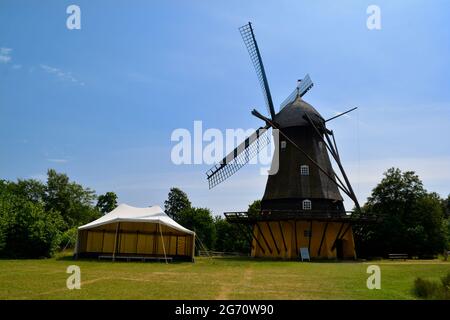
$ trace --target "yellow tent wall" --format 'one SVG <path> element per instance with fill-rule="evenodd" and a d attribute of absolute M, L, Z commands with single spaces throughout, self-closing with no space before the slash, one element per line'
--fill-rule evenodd
<path fill-rule="evenodd" d="M 103 254 L 114 255 L 127 255 L 164 257 L 165 255 L 169 257 L 194 258 L 194 254 L 195 234 L 187 234 L 161 224 L 144 222 L 122 222 L 102 225 L 91 229 L 79 230 L 78 235 L 77 252 L 79 256 L 98 256 Z"/>
<path fill-rule="evenodd" d="M 252 257 L 266 257 L 286 259 L 297 259 L 300 248 L 309 248 L 310 258 L 331 259 L 338 258 L 337 246 L 332 247 L 338 237 L 342 242 L 342 259 L 356 258 L 353 235 L 352 229 L 348 222 L 335 222 L 296 220 L 290 220 L 286 221 L 259 221 L 253 226 Z"/>

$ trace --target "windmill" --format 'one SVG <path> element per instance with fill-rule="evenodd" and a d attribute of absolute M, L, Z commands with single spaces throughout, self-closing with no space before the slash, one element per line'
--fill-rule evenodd
<path fill-rule="evenodd" d="M 239 212 L 228 212 L 224 214 L 229 222 L 237 223 L 248 232 L 253 257 L 276 257 L 290 259 L 297 258 L 301 249 L 308 248 L 309 254 L 312 258 L 356 258 L 352 227 L 352 217 L 346 214 L 340 191 L 347 195 L 359 210 L 358 201 L 342 165 L 333 131 L 326 127 L 327 122 L 356 109 L 354 108 L 327 120 L 323 118 L 315 108 L 301 98 L 314 86 L 308 74 L 303 79 L 298 81 L 296 88 L 281 104 L 279 111 L 275 112 L 266 74 L 258 45 L 256 41 L 252 25 L 250 22 L 239 29 L 254 67 L 263 92 L 268 115 L 266 117 L 255 109 L 250 113 L 263 121 L 264 125 L 259 128 L 221 161 L 207 172 L 207 178 L 210 190 L 234 174 L 254 157 L 259 151 L 270 143 L 269 128 L 278 134 L 279 139 L 275 139 L 275 155 L 278 155 L 278 161 L 272 161 L 272 167 L 276 173 L 269 175 L 261 205 L 261 211 L 257 213 Z M 334 171 L 330 159 L 330 155 L 339 169 L 340 176 Z"/>

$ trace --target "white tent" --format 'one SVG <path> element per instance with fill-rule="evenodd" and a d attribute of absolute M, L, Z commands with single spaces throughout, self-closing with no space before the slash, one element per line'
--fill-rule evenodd
<path fill-rule="evenodd" d="M 90 256 L 118 258 L 125 258 L 129 259 L 136 258 L 157 258 L 162 256 L 166 259 L 189 257 L 193 259 L 194 255 L 195 233 L 183 227 L 172 219 L 158 206 L 143 208 L 137 208 L 122 203 L 117 208 L 94 221 L 78 228 L 78 236 L 75 252 L 76 256 Z"/>

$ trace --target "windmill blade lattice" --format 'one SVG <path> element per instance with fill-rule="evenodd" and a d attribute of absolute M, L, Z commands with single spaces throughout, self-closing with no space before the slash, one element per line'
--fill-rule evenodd
<path fill-rule="evenodd" d="M 309 74 L 307 74 L 299 83 L 292 93 L 284 100 L 280 106 L 280 110 L 282 109 L 288 104 L 295 100 L 298 94 L 301 97 L 307 93 L 313 86 L 314 85 L 310 78 Z"/>
<path fill-rule="evenodd" d="M 218 164 L 217 164 L 206 173 L 210 190 L 211 189 L 231 176 L 246 164 L 255 156 L 259 153 L 260 150 L 268 145 L 271 140 L 268 131 L 269 126 L 262 127 L 257 130 L 236 148 L 231 152 Z"/>
<path fill-rule="evenodd" d="M 272 99 L 264 67 L 260 53 L 253 31 L 250 21 L 249 23 L 239 28 L 241 35 L 246 46 L 252 62 L 254 66 L 259 81 L 263 92 L 266 104 L 267 110 L 272 119 L 274 117 L 275 113 Z"/>

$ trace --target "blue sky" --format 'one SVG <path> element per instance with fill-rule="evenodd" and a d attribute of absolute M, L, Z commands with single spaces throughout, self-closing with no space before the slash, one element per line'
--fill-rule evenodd
<path fill-rule="evenodd" d="M 205 174 L 210 165 L 174 165 L 169 156 L 175 143 L 170 140 L 172 131 L 177 128 L 193 129 L 193 120 L 203 120 L 203 128 L 257 128 L 262 122 L 249 114 L 252 108 L 265 111 L 263 96 L 237 28 L 249 21 L 253 22 L 268 76 L 274 102 L 277 106 L 293 90 L 297 79 L 309 73 L 316 86 L 304 97 L 326 118 L 354 106 L 360 107 L 355 112 L 330 123 L 329 127 L 335 131 L 343 161 L 361 203 L 365 200 L 386 169 L 393 166 L 416 171 L 423 180 L 426 188 L 446 196 L 450 190 L 450 147 L 448 130 L 450 126 L 450 2 L 443 0 L 423 1 L 102 1 L 10 1 L 0 0 L 0 73 L 0 179 L 33 178 L 42 179 L 49 167 L 66 173 L 73 179 L 100 192 L 115 191 L 122 202 L 137 206 L 162 205 L 171 186 L 178 186 L 188 193 L 194 205 L 211 208 L 215 214 L 244 209 L 263 194 L 266 177 L 259 175 L 258 165 L 249 165 L 214 190 L 208 190 Z M 381 8 L 382 30 L 368 30 L 366 9 L 372 3 Z M 66 9 L 71 3 L 81 7 L 81 30 L 68 30 Z"/>

